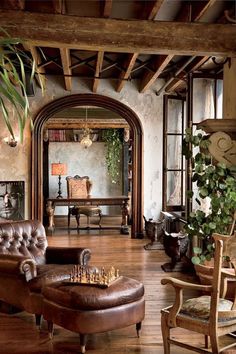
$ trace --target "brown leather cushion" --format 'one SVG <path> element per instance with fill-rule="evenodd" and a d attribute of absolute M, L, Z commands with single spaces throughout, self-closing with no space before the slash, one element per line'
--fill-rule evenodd
<path fill-rule="evenodd" d="M 52 282 L 56 282 L 62 280 L 69 279 L 70 273 L 73 267 L 73 265 L 46 264 L 44 265 L 37 266 L 37 277 L 28 282 L 28 287 L 29 287 L 31 291 L 39 293 L 41 292 L 43 286 L 47 284 Z"/>
<path fill-rule="evenodd" d="M 101 212 L 101 208 L 94 206 L 75 206 L 73 211 L 72 213 L 76 215 L 79 214 L 83 214 L 87 216 L 96 216 L 100 214 Z"/>
<path fill-rule="evenodd" d="M 42 292 L 46 299 L 62 306 L 78 310 L 99 310 L 118 306 L 134 302 L 143 297 L 144 293 L 144 288 L 143 284 L 133 279 L 125 277 L 121 277 L 106 289 L 102 289 L 98 287 L 94 287 L 87 285 L 71 285 L 61 282 L 54 283 L 44 287 Z"/>

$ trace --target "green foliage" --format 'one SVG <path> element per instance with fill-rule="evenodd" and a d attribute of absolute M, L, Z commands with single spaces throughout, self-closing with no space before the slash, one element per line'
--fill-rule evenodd
<path fill-rule="evenodd" d="M 26 72 L 30 73 L 31 82 L 35 74 L 35 62 L 24 53 L 19 47 L 23 41 L 17 38 L 12 38 L 0 27 L 0 31 L 4 33 L 5 38 L 0 39 L 0 106 L 5 124 L 12 138 L 15 139 L 15 134 L 13 130 L 14 122 L 14 116 L 16 117 L 20 135 L 21 143 L 23 140 L 23 134 L 27 119 L 30 119 L 29 102 L 26 93 Z M 41 79 L 39 83 L 42 83 Z M 42 84 L 40 88 L 43 88 Z"/>
<path fill-rule="evenodd" d="M 191 164 L 194 172 L 192 179 L 198 187 L 199 197 L 195 199 L 200 208 L 190 214 L 185 229 L 190 238 L 197 235 L 203 248 L 194 249 L 194 256 L 192 259 L 193 264 L 201 263 L 206 259 L 210 258 L 213 254 L 212 235 L 215 231 L 217 233 L 228 234 L 230 229 L 236 209 L 236 187 L 235 166 L 229 168 L 221 163 L 214 165 L 208 150 L 210 143 L 206 136 L 200 134 L 192 135 L 191 131 L 187 130 L 183 145 L 183 153 L 187 160 L 191 159 Z M 209 196 L 210 204 L 209 214 L 202 211 L 202 206 L 203 200 Z M 193 156 L 191 146 L 198 147 L 198 152 Z M 187 197 L 192 199 L 193 193 L 189 190 Z"/>
<path fill-rule="evenodd" d="M 122 131 L 118 129 L 107 129 L 103 131 L 103 140 L 105 141 L 107 149 L 106 154 L 106 161 L 108 172 L 111 178 L 112 182 L 113 183 L 117 183 L 119 182 L 120 172 L 121 158 L 122 142 L 123 138 Z"/>

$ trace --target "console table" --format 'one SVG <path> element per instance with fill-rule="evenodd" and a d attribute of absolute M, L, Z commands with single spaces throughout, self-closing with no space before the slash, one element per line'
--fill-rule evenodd
<path fill-rule="evenodd" d="M 91 197 L 84 198 L 48 198 L 47 201 L 46 210 L 49 220 L 48 230 L 54 230 L 55 226 L 54 219 L 54 214 L 56 206 L 68 206 L 80 205 L 78 206 L 87 205 L 100 205 L 98 206 L 120 205 L 122 213 L 122 221 L 120 230 L 122 234 L 129 234 L 128 223 L 128 216 L 129 212 L 128 205 L 129 197 L 125 196 L 105 197 Z"/>

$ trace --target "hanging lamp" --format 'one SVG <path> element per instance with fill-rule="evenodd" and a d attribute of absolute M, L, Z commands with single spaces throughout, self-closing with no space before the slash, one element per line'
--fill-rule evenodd
<path fill-rule="evenodd" d="M 92 145 L 92 141 L 90 137 L 91 129 L 88 128 L 87 121 L 87 106 L 85 109 L 85 115 L 86 113 L 85 120 L 85 127 L 83 129 L 83 133 L 82 138 L 80 144 L 85 148 L 87 148 L 91 146 Z"/>

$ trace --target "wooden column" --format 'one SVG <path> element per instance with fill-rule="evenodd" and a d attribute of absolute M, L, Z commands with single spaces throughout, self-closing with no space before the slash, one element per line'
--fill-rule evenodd
<path fill-rule="evenodd" d="M 236 58 L 229 58 L 229 59 L 224 66 L 224 70 L 223 89 L 223 119 L 235 119 L 236 117 Z"/>

